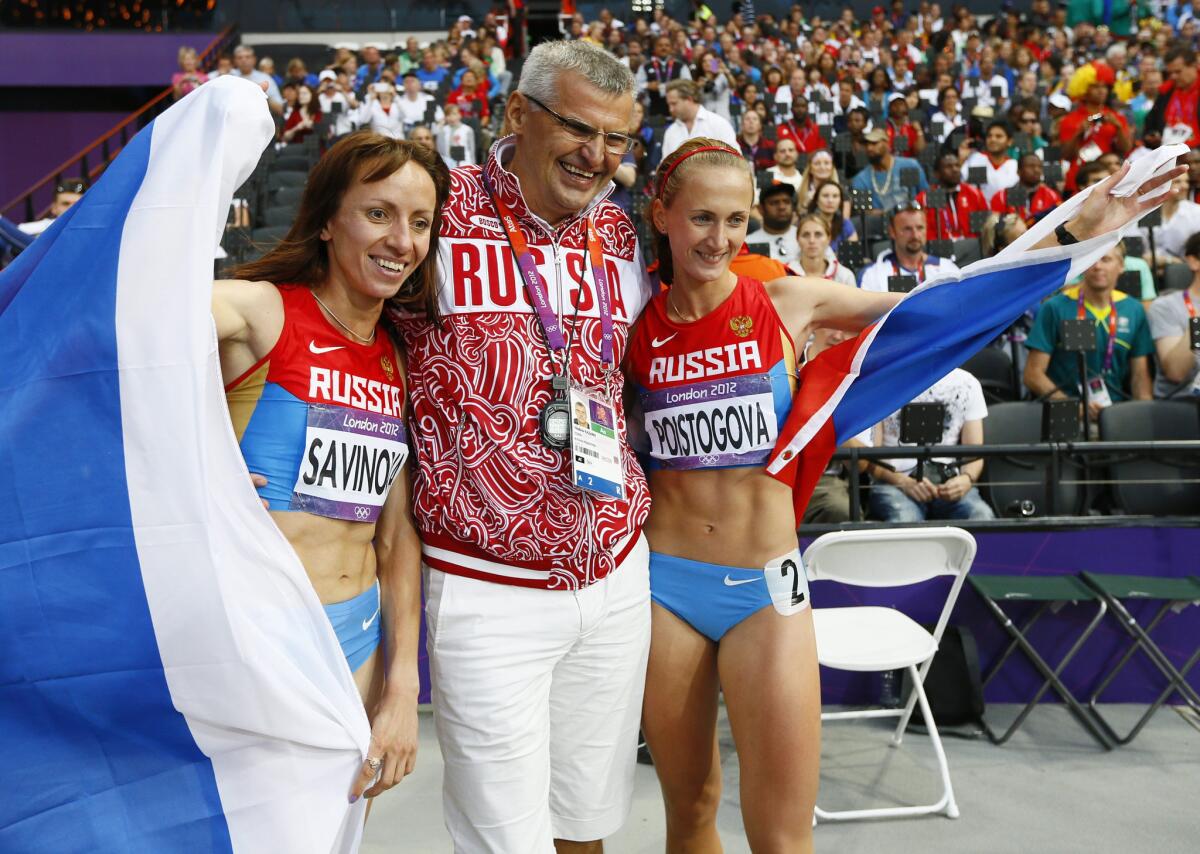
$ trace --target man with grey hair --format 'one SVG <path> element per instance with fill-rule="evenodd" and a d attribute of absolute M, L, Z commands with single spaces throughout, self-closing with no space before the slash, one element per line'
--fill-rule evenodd
<path fill-rule="evenodd" d="M 243 77 L 259 85 L 267 95 L 269 107 L 273 113 L 282 114 L 283 108 L 283 100 L 276 82 L 267 74 L 256 68 L 256 54 L 254 48 L 246 44 L 242 44 L 235 48 L 233 58 L 235 67 L 231 74 L 237 76 Z"/>
<path fill-rule="evenodd" d="M 413 512 L 422 538 L 433 711 L 444 762 L 444 818 L 458 852 L 597 852 L 629 814 L 650 628 L 648 549 L 641 531 L 650 504 L 645 478 L 626 439 L 620 363 L 630 327 L 651 295 L 634 228 L 627 216 L 608 200 L 612 179 L 631 145 L 634 76 L 617 59 L 587 42 L 540 43 L 526 59 L 517 91 L 508 96 L 505 118 L 512 134 L 496 142 L 483 165 L 456 168 L 438 234 L 440 318 L 400 317 L 397 324 L 406 344 L 415 461 Z M 580 411 L 588 413 L 589 428 L 578 425 Z"/>

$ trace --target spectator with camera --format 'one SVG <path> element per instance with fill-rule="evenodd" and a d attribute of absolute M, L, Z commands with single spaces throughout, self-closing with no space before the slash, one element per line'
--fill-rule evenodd
<path fill-rule="evenodd" d="M 913 202 L 895 208 L 889 217 L 888 232 L 894 249 L 883 254 L 878 261 L 864 268 L 860 275 L 859 284 L 864 290 L 887 292 L 900 284 L 916 286 L 922 284 L 928 279 L 943 273 L 955 273 L 959 270 L 952 260 L 929 254 L 926 250 L 927 227 L 925 210 L 920 204 Z M 903 277 L 911 277 L 912 281 L 902 283 L 894 280 Z"/>
<path fill-rule="evenodd" d="M 395 101 L 400 114 L 401 121 L 405 134 L 415 125 L 429 121 L 430 106 L 433 106 L 432 117 L 433 122 L 441 123 L 444 117 L 442 108 L 433 96 L 423 91 L 419 77 L 415 71 L 409 69 L 402 77 L 403 92 Z"/>
<path fill-rule="evenodd" d="M 699 86 L 690 79 L 672 81 L 666 85 L 666 100 L 670 114 L 675 120 L 667 127 L 663 137 L 662 160 L 666 158 L 688 139 L 699 137 L 709 137 L 724 142 L 737 151 L 742 150 L 735 133 L 728 121 L 704 108 L 700 103 Z"/>
<path fill-rule="evenodd" d="M 1096 347 L 1085 354 L 1089 420 L 1097 420 L 1100 411 L 1115 402 L 1131 399 L 1150 400 L 1152 388 L 1149 370 L 1149 358 L 1155 350 L 1145 312 L 1139 301 L 1115 290 L 1118 277 L 1124 269 L 1124 246 L 1119 242 L 1085 273 L 1075 294 L 1069 289 L 1046 300 L 1039 309 L 1026 342 L 1029 351 L 1023 381 L 1035 397 L 1053 400 L 1082 398 L 1077 355 L 1062 348 L 1063 321 L 1075 319 L 1090 320 L 1095 331 Z"/>
<path fill-rule="evenodd" d="M 335 138 L 353 131 L 355 114 L 359 104 L 353 92 L 349 90 L 347 75 L 338 72 L 332 69 L 324 69 L 318 76 L 318 101 L 321 113 L 330 118 L 330 135 Z"/>
<path fill-rule="evenodd" d="M 1133 148 L 1133 142 L 1129 123 L 1122 114 L 1109 105 L 1115 75 L 1111 68 L 1102 62 L 1093 62 L 1076 73 L 1084 75 L 1077 80 L 1077 85 L 1086 85 L 1079 105 L 1063 117 L 1058 127 L 1063 157 L 1071 163 L 1071 169 L 1067 176 L 1067 189 L 1076 188 L 1076 173 L 1084 163 L 1095 161 L 1104 153 L 1114 152 L 1123 158 Z"/>
<path fill-rule="evenodd" d="M 928 183 L 921 165 L 914 159 L 892 155 L 889 137 L 885 129 L 875 128 L 863 134 L 868 166 L 851 179 L 851 189 L 867 191 L 871 194 L 872 209 L 879 211 L 891 210 L 910 201 L 916 193 L 927 190 Z M 914 180 L 906 183 L 905 170 L 914 170 L 908 173 Z"/>
<path fill-rule="evenodd" d="M 189 46 L 182 46 L 178 52 L 177 59 L 180 70 L 172 75 L 171 83 L 175 100 L 179 100 L 207 81 L 208 76 L 198 68 L 198 61 L 195 49 Z"/>
<path fill-rule="evenodd" d="M 916 522 L 934 519 L 973 520 L 993 519 L 995 514 L 976 488 L 984 467 L 983 459 L 934 458 L 920 465 L 914 458 L 896 458 L 869 464 L 868 469 L 873 481 L 868 501 L 871 517 L 886 522 Z M 944 408 L 944 425 L 939 445 L 980 445 L 983 441 L 982 421 L 988 413 L 980 381 L 963 369 L 956 369 L 911 402 L 941 404 Z M 875 444 L 880 447 L 901 447 L 901 412 L 896 412 L 876 427 Z"/>
<path fill-rule="evenodd" d="M 369 87 L 365 102 L 361 103 L 356 120 L 360 127 L 366 127 L 375 132 L 392 138 L 403 139 L 405 135 L 401 110 L 395 105 L 395 89 L 389 82 L 378 82 Z"/>
<path fill-rule="evenodd" d="M 1191 235 L 1185 243 L 1184 258 L 1194 277 L 1186 289 L 1166 294 L 1157 298 L 1151 305 L 1148 314 L 1150 332 L 1154 342 L 1158 370 L 1154 381 L 1153 394 L 1155 398 L 1195 398 L 1200 396 L 1200 231 Z"/>
<path fill-rule="evenodd" d="M 697 65 L 698 73 L 695 78 L 701 90 L 702 107 L 719 116 L 732 125 L 732 119 L 730 113 L 730 92 L 735 81 L 730 70 L 714 49 L 709 48 L 705 50 Z"/>
<path fill-rule="evenodd" d="M 935 162 L 935 176 L 936 186 L 917 195 L 916 200 L 926 211 L 927 238 L 954 240 L 980 236 L 971 224 L 972 213 L 987 211 L 987 203 L 981 190 L 977 187 L 963 181 L 958 155 L 952 150 L 944 150 Z M 944 205 L 939 198 L 936 207 L 931 197 L 936 195 L 935 190 L 944 193 Z"/>
<path fill-rule="evenodd" d="M 979 187 L 985 198 L 991 200 L 998 194 L 1018 183 L 1017 161 L 1008 155 L 1011 142 L 1011 134 L 1006 123 L 1002 121 L 992 121 L 987 125 L 984 143 L 985 151 L 974 150 L 963 163 L 962 176 L 963 181 L 970 181 L 970 169 L 981 167 L 985 169 L 985 180 Z"/>

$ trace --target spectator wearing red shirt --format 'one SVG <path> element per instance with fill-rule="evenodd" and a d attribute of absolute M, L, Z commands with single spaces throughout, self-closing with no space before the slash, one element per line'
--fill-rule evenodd
<path fill-rule="evenodd" d="M 991 200 L 991 209 L 1002 214 L 1018 214 L 1028 225 L 1045 213 L 1061 204 L 1062 199 L 1058 192 L 1043 182 L 1043 162 L 1035 153 L 1027 153 L 1020 158 L 1018 165 L 1018 184 L 1008 189 L 1022 188 L 1026 191 L 1027 199 L 1023 205 L 1011 205 L 1007 195 L 1009 190 L 1003 190 L 994 194 Z"/>
<path fill-rule="evenodd" d="M 909 120 L 909 106 L 905 96 L 899 93 L 895 93 L 890 96 L 888 104 L 888 117 L 885 127 L 893 152 L 904 156 L 917 157 L 925 147 L 925 135 L 920 125 Z M 904 143 L 897 144 L 897 137 L 903 137 Z"/>
<path fill-rule="evenodd" d="M 792 100 L 792 117 L 779 123 L 776 128 L 777 140 L 788 138 L 793 140 L 800 152 L 807 153 L 826 148 L 827 144 L 820 134 L 818 125 L 808 112 L 808 102 L 806 97 L 801 96 Z"/>
<path fill-rule="evenodd" d="M 1197 115 L 1200 104 L 1200 75 L 1197 68 L 1197 54 L 1191 47 L 1181 46 L 1170 49 L 1165 55 L 1165 69 L 1170 80 L 1162 86 L 1145 121 L 1145 133 L 1157 130 L 1161 133 L 1172 127 L 1190 127 L 1191 137 L 1185 141 L 1192 149 L 1200 145 L 1200 120 Z"/>
<path fill-rule="evenodd" d="M 1101 155 L 1111 152 L 1123 157 L 1133 148 L 1129 124 L 1121 114 L 1107 106 L 1115 74 L 1106 64 L 1093 62 L 1097 77 L 1088 87 L 1079 105 L 1062 118 L 1059 129 L 1063 157 L 1072 163 L 1065 183 L 1069 190 L 1076 189 L 1075 179 L 1081 164 L 1098 159 Z"/>
<path fill-rule="evenodd" d="M 978 211 L 988 211 L 987 202 L 979 188 L 961 181 L 961 169 L 958 154 L 949 149 L 939 156 L 935 165 L 935 188 L 946 191 L 947 203 L 944 208 L 934 209 L 929 206 L 925 190 L 918 194 L 915 200 L 925 209 L 928 235 L 930 239 L 960 239 L 979 236 L 977 231 L 971 228 L 971 213 Z"/>
<path fill-rule="evenodd" d="M 763 171 L 775 165 L 775 141 L 765 138 L 762 133 L 763 128 L 762 119 L 757 111 L 750 110 L 743 113 L 741 120 L 741 131 L 737 137 L 743 156 L 752 163 L 756 172 Z"/>
<path fill-rule="evenodd" d="M 297 85 L 297 96 L 296 107 L 287 115 L 281 134 L 281 139 L 285 144 L 298 143 L 313 131 L 314 127 L 321 119 L 320 105 L 315 90 L 307 84 Z"/>
<path fill-rule="evenodd" d="M 480 82 L 474 71 L 469 69 L 462 74 L 459 86 L 448 94 L 446 104 L 457 104 L 464 118 L 477 118 L 483 121 L 488 120 L 490 114 L 487 96 L 487 81 Z"/>

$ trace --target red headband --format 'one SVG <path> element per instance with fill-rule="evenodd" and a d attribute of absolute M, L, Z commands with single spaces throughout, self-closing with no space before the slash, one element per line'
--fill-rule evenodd
<path fill-rule="evenodd" d="M 677 159 L 666 169 L 660 182 L 657 195 L 661 197 L 667 183 L 674 170 L 683 162 L 693 155 L 703 152 L 716 151 L 732 154 L 740 158 L 742 157 L 742 153 L 734 151 L 731 147 L 716 145 L 697 147 Z"/>

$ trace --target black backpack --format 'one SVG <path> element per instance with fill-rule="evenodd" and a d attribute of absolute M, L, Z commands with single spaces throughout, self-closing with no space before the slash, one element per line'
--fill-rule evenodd
<path fill-rule="evenodd" d="M 981 725 L 985 707 L 977 646 L 973 635 L 967 627 L 948 625 L 945 629 L 937 651 L 924 681 L 924 687 L 935 722 L 939 728 L 946 726 Z M 915 708 L 907 730 L 925 731 L 924 722 L 919 708 Z M 908 670 L 903 670 L 901 696 L 907 701 L 912 688 Z"/>

